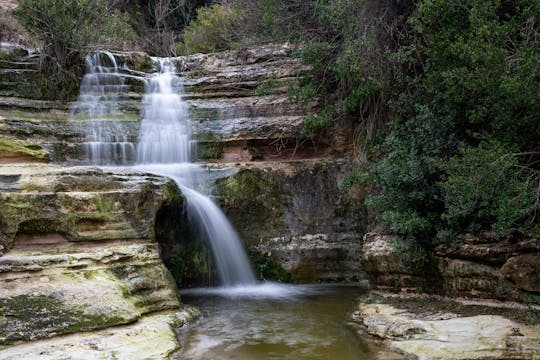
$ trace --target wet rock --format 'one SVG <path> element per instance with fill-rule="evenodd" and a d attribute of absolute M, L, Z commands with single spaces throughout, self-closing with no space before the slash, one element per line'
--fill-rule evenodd
<path fill-rule="evenodd" d="M 409 356 L 421 359 L 446 359 L 450 360 L 465 359 L 536 359 L 540 354 L 540 334 L 538 326 L 526 326 L 497 315 L 484 315 L 465 317 L 447 314 L 443 320 L 435 320 L 420 314 L 414 314 L 387 304 L 360 304 L 358 311 L 354 314 L 355 319 L 366 327 L 367 332 L 384 340 L 387 346 L 399 350 Z"/>
<path fill-rule="evenodd" d="M 350 169 L 347 161 L 331 159 L 320 159 L 298 162 L 260 162 L 237 167 L 232 175 L 228 174 L 217 181 L 216 193 L 223 209 L 246 243 L 246 247 L 254 254 L 268 255 L 292 275 L 294 280 L 299 281 L 360 279 L 364 277 L 362 265 L 359 259 L 362 243 L 361 236 L 369 220 L 368 214 L 361 200 L 340 190 L 340 183 Z"/>
<path fill-rule="evenodd" d="M 514 283 L 522 289 L 533 292 L 540 292 L 540 257 L 539 253 L 533 254 L 521 255 L 510 258 L 503 266 L 500 271 L 503 276 Z"/>

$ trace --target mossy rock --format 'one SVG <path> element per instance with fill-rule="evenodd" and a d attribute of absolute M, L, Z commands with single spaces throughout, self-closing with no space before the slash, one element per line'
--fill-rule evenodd
<path fill-rule="evenodd" d="M 40 146 L 36 144 L 26 142 L 19 140 L 8 138 L 0 138 L 0 158 L 22 158 L 29 161 L 48 162 L 49 160 L 49 153 Z"/>
<path fill-rule="evenodd" d="M 152 72 L 154 67 L 153 61 L 147 54 L 143 53 L 134 52 L 129 54 L 129 56 L 126 60 L 126 63 L 130 69 L 143 72 Z"/>

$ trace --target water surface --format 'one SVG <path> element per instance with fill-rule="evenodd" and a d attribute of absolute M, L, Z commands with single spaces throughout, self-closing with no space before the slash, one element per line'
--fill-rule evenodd
<path fill-rule="evenodd" d="M 253 360 L 261 359 L 276 360 L 286 359 L 307 360 L 352 360 L 373 359 L 374 355 L 369 351 L 366 343 L 362 341 L 351 326 L 347 324 L 348 315 L 354 308 L 356 297 L 366 291 L 358 287 L 346 286 L 299 286 L 268 283 L 262 285 L 188 290 L 181 291 L 183 302 L 197 306 L 204 313 L 198 321 L 180 331 L 180 337 L 184 347 L 182 355 L 185 359 L 198 360 L 220 359 Z"/>

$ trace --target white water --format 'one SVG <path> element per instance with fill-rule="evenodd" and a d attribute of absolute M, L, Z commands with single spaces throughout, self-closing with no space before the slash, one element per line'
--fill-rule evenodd
<path fill-rule="evenodd" d="M 72 119 L 92 119 L 92 125 L 89 129 L 85 129 L 86 137 L 84 144 L 84 148 L 92 164 L 99 165 L 126 164 L 134 157 L 135 149 L 134 145 L 123 132 L 118 125 L 118 120 L 122 115 L 118 106 L 118 101 L 120 97 L 127 89 L 124 78 L 120 73 L 115 57 L 110 52 L 100 52 L 87 55 L 85 59 L 87 70 L 82 80 L 78 99 L 72 109 Z"/>
<path fill-rule="evenodd" d="M 191 125 L 186 106 L 180 95 L 182 88 L 180 80 L 175 74 L 175 69 L 168 59 L 159 59 L 159 72 L 150 78 L 143 101 L 143 116 L 137 148 L 137 167 L 149 172 L 167 176 L 175 180 L 181 189 L 187 203 L 187 211 L 192 224 L 196 224 L 209 242 L 212 250 L 220 284 L 224 286 L 245 285 L 255 285 L 255 277 L 237 234 L 219 207 L 207 196 L 198 191 L 206 191 L 209 187 L 204 178 L 204 174 L 200 166 L 190 163 L 192 150 Z"/>

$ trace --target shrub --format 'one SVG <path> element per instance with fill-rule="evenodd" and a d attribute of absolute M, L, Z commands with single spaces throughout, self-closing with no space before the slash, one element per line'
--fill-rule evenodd
<path fill-rule="evenodd" d="M 209 7 L 202 7 L 197 10 L 197 16 L 195 20 L 191 22 L 184 32 L 184 39 L 185 53 L 193 53 L 198 52 L 209 53 L 229 49 L 233 43 L 239 39 L 239 34 L 236 30 L 241 26 L 243 15 L 241 10 L 233 6 L 227 5 L 215 4 Z"/>
<path fill-rule="evenodd" d="M 48 88 L 47 94 L 68 96 L 72 90 L 76 89 L 82 66 L 82 54 L 99 46 L 115 45 L 132 35 L 131 29 L 123 20 L 119 12 L 114 11 L 107 0 L 78 0 L 74 1 L 56 0 L 21 0 L 18 7 L 13 11 L 19 20 L 32 36 L 42 43 L 43 47 L 42 69 Z"/>
<path fill-rule="evenodd" d="M 45 53 L 53 58 L 60 67 L 66 68 L 79 62 L 80 54 L 98 45 L 102 46 L 113 44 L 126 37 L 130 34 L 130 28 L 121 18 L 118 12 L 113 12 L 107 0 L 78 0 L 74 1 L 54 0 L 21 0 L 15 11 L 17 17 L 29 32 L 43 43 Z"/>
<path fill-rule="evenodd" d="M 540 173 L 530 168 L 520 165 L 518 157 L 496 142 L 484 142 L 478 147 L 465 147 L 458 156 L 454 156 L 445 168 L 448 173 L 447 180 L 441 183 L 444 194 L 446 209 L 443 216 L 452 228 L 474 232 L 491 226 L 496 236 L 508 235 L 512 229 L 524 232 L 538 226 L 538 222 L 535 218 L 535 214 L 538 209 L 537 202 L 540 177 Z"/>
<path fill-rule="evenodd" d="M 377 161 L 369 164 L 370 180 L 376 187 L 376 193 L 367 198 L 367 204 L 376 209 L 381 220 L 395 233 L 407 238 L 413 238 L 428 247 L 441 224 L 440 215 L 444 209 L 444 204 L 441 198 L 441 189 L 437 184 L 443 173 L 443 165 L 450 156 L 456 152 L 458 143 L 454 135 L 455 127 L 451 118 L 447 116 L 439 116 L 427 107 L 416 107 L 418 115 L 403 123 L 396 123 L 389 134 L 381 145 L 384 150 L 384 155 Z"/>

